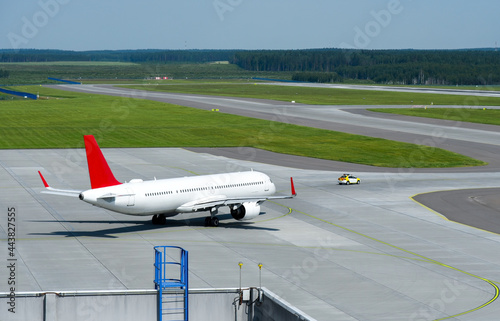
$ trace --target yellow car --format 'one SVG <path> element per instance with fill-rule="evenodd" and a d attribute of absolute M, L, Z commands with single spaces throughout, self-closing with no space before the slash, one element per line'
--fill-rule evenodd
<path fill-rule="evenodd" d="M 352 184 L 360 184 L 360 178 L 358 178 L 350 174 L 343 174 L 342 176 L 338 178 L 338 182 L 342 185 L 343 184 L 347 185 Z"/>

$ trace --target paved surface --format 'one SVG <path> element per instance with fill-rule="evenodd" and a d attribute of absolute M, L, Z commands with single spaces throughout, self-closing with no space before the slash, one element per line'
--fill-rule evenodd
<path fill-rule="evenodd" d="M 295 83 L 291 83 L 283 82 L 278 85 L 287 86 L 310 87 L 320 88 L 345 89 L 379 91 L 402 92 L 435 94 L 458 95 L 474 96 L 481 97 L 500 97 L 500 91 L 494 90 L 477 90 L 455 89 L 426 88 L 418 87 L 412 87 L 382 86 L 360 85 L 329 84 L 311 83 L 303 83 L 299 82 Z M 262 84 L 276 85 L 276 82 L 271 82 L 269 83 L 264 83 Z"/>
<path fill-rule="evenodd" d="M 148 219 L 121 215 L 90 206 L 76 199 L 40 194 L 42 185 L 36 171 L 41 169 L 52 186 L 82 190 L 89 186 L 83 150 L 28 150 L 0 151 L 0 203 L 4 209 L 16 207 L 17 224 L 18 291 L 49 290 L 131 289 L 152 288 L 153 245 L 175 245 L 185 247 L 190 253 L 190 281 L 193 288 L 238 286 L 238 262 L 243 262 L 243 285 L 258 285 L 258 263 L 263 263 L 262 283 L 308 314 L 320 320 L 420 320 L 423 316 L 444 317 L 466 312 L 486 304 L 480 310 L 455 318 L 459 320 L 490 320 L 496 316 L 500 308 L 497 301 L 491 302 L 498 288 L 485 280 L 500 280 L 499 236 L 448 221 L 409 199 L 414 193 L 462 187 L 481 187 L 487 178 L 492 184 L 500 182 L 500 174 L 437 174 L 429 181 L 428 174 L 360 173 L 362 184 L 353 186 L 339 186 L 335 181 L 341 171 L 301 170 L 253 162 L 237 160 L 179 149 L 105 149 L 105 153 L 118 179 L 173 177 L 253 168 L 268 173 L 276 183 L 280 193 L 288 193 L 288 177 L 293 175 L 299 197 L 279 203 L 266 202 L 262 208 L 264 214 L 253 222 L 235 222 L 223 211 L 220 228 L 203 227 L 203 214 L 170 218 L 166 227 L 151 226 Z M 5 213 L 1 222 L 3 240 L 7 229 Z M 0 257 L 7 258 L 7 247 L 0 248 Z M 6 280 L 8 272 L 4 267 L 0 272 L 0 278 Z M 470 184 L 472 175 L 479 179 Z"/>
<path fill-rule="evenodd" d="M 213 173 L 254 168 L 270 175 L 282 194 L 288 193 L 288 179 L 293 175 L 299 197 L 278 203 L 266 202 L 262 208 L 263 214 L 253 222 L 237 222 L 222 214 L 220 228 L 203 227 L 204 214 L 169 218 L 167 226 L 152 226 L 147 219 L 121 215 L 90 206 L 76 199 L 40 194 L 42 185 L 36 171 L 41 169 L 51 185 L 62 188 L 85 189 L 89 187 L 84 150 L 0 150 L 0 203 L 5 212 L 0 220 L 0 239 L 7 239 L 7 208 L 16 208 L 16 247 L 18 291 L 42 290 L 131 289 L 152 288 L 153 245 L 179 245 L 190 252 L 190 281 L 193 288 L 238 286 L 239 262 L 243 262 L 243 285 L 257 285 L 259 281 L 257 263 L 263 263 L 262 284 L 317 320 L 430 320 L 444 318 L 452 320 L 495 320 L 500 310 L 496 281 L 500 281 L 500 235 L 450 221 L 412 200 L 413 195 L 431 192 L 500 186 L 500 174 L 495 163 L 477 172 L 458 170 L 428 173 L 411 170 L 359 168 L 356 172 L 362 179 L 361 185 L 339 186 L 335 180 L 342 172 L 356 168 L 340 163 L 321 164 L 325 168 L 314 168 L 310 159 L 299 158 L 279 164 L 281 158 L 258 150 L 222 150 L 228 157 L 180 149 L 105 149 L 104 153 L 119 180 L 161 178 Z M 337 119 L 323 115 L 347 117 L 352 114 L 360 129 L 386 134 L 396 130 L 396 137 L 418 137 L 431 139 L 495 159 L 498 138 L 496 130 L 435 125 L 390 119 L 379 119 L 348 112 L 334 106 L 325 109 L 248 100 L 189 97 L 183 99 L 208 108 L 204 103 L 234 105 L 244 113 L 259 114 L 258 105 L 262 110 L 277 108 L 290 119 L 302 118 L 313 123 L 315 119 Z M 474 200 L 491 209 L 496 210 L 495 197 L 482 194 Z M 0 279 L 6 280 L 0 289 L 7 289 L 8 270 L 0 267 Z M 446 131 L 446 138 L 438 140 L 429 128 Z M 9 252 L 4 241 L 0 256 L 7 259 Z"/>
<path fill-rule="evenodd" d="M 442 191 L 431 193 L 416 195 L 413 199 L 431 208 L 435 211 L 444 215 L 449 219 L 456 222 L 472 226 L 495 233 L 500 234 L 500 188 L 491 188 L 489 189 L 469 189 Z M 488 177 L 483 180 L 487 181 Z"/>

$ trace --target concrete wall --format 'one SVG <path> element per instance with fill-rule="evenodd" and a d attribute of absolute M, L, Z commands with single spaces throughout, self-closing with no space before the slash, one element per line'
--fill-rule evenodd
<path fill-rule="evenodd" d="M 251 321 L 265 321 L 269 320 L 278 321 L 315 321 L 315 320 L 298 309 L 294 307 L 270 291 L 264 288 L 261 302 L 256 302 L 254 305 L 254 312 L 253 317 Z"/>
<path fill-rule="evenodd" d="M 15 302 L 15 314 L 9 311 L 11 299 L 5 293 L 0 293 L 0 320 L 19 321 L 29 320 L 32 321 L 50 321 L 67 320 L 82 321 L 105 320 L 112 320 L 135 321 L 139 320 L 152 321 L 156 321 L 156 291 L 153 290 L 149 291 L 113 291 L 77 292 L 39 293 L 16 293 Z"/>
<path fill-rule="evenodd" d="M 23 293 L 16 293 L 15 301 L 6 293 L 0 293 L 0 320 L 18 321 L 59 321 L 63 320 L 82 321 L 101 321 L 110 320 L 133 321 L 157 321 L 157 292 L 153 290 L 138 290 L 120 291 L 84 291 L 48 293 L 37 292 Z M 262 289 L 261 301 L 257 289 L 246 289 L 240 305 L 239 289 L 193 289 L 189 291 L 189 321 L 254 321 L 273 320 L 278 321 L 313 320 L 278 297 L 268 290 Z M 8 310 L 15 306 L 15 314 Z M 170 318 L 164 316 L 165 321 Z"/>

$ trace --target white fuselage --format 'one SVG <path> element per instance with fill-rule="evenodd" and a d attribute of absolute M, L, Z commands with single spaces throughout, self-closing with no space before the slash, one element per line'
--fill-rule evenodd
<path fill-rule="evenodd" d="M 274 194 L 276 190 L 275 186 L 267 175 L 259 172 L 248 171 L 244 172 L 197 176 L 147 181 L 135 180 L 123 184 L 84 191 L 80 195 L 80 199 L 94 205 L 124 214 L 141 216 L 162 214 L 166 216 L 173 216 L 179 213 L 206 210 L 211 207 L 196 207 L 197 204 L 203 204 L 224 199 L 236 199 L 240 197 L 264 197 Z"/>

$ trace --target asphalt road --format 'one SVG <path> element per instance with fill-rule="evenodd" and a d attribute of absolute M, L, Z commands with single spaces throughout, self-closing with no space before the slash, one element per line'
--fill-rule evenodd
<path fill-rule="evenodd" d="M 358 90 L 381 91 L 400 92 L 421 93 L 455 95 L 462 95 L 482 97 L 500 97 L 500 91 L 478 90 L 450 89 L 428 88 L 411 87 L 381 86 L 359 85 L 326 84 L 308 83 L 292 83 L 284 82 L 278 84 L 285 86 L 295 86 L 304 87 L 325 88 L 350 89 Z M 266 83 L 274 86 L 277 83 Z"/>

